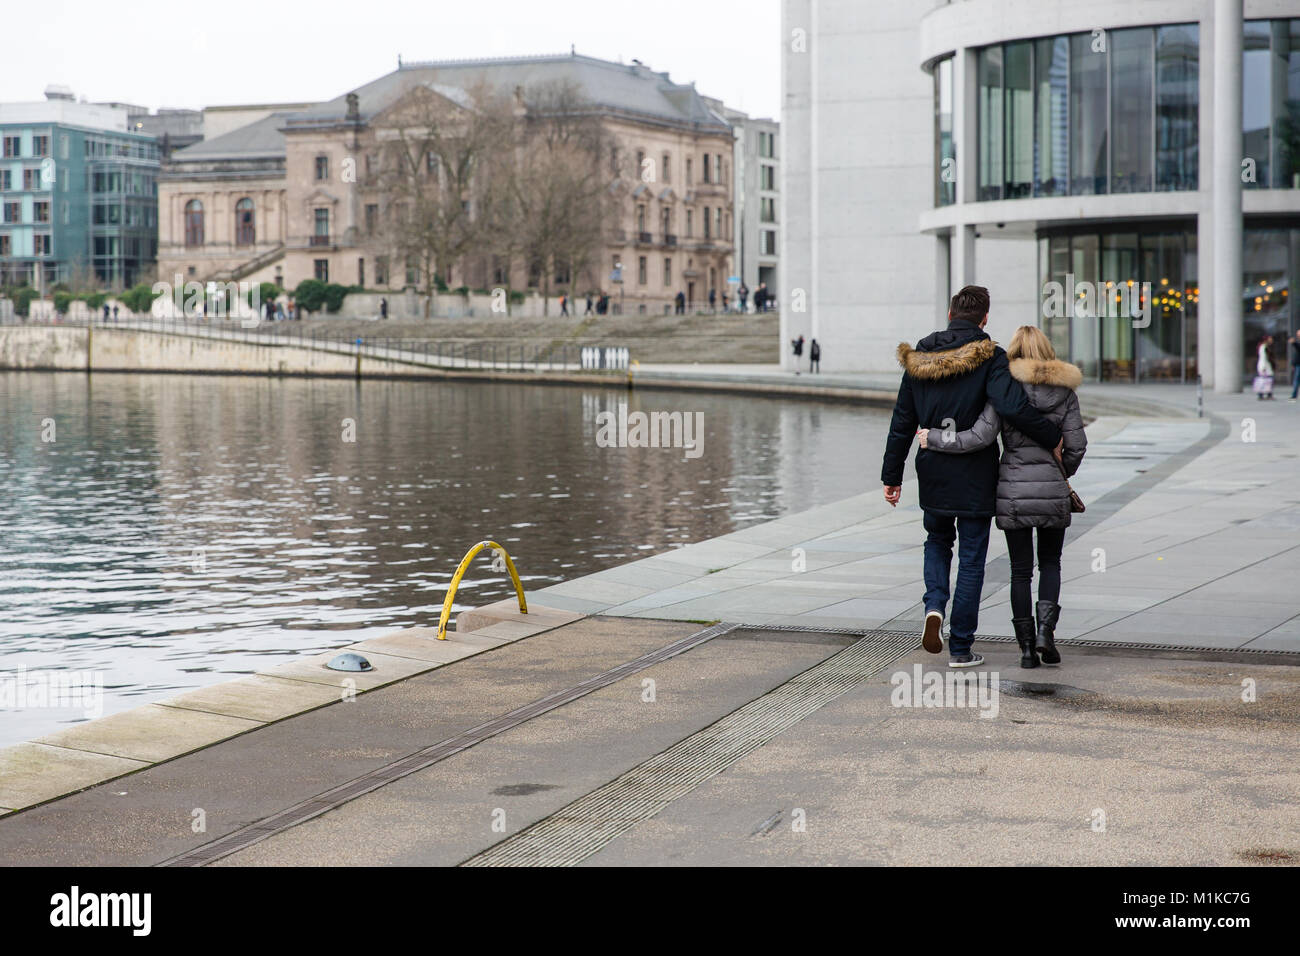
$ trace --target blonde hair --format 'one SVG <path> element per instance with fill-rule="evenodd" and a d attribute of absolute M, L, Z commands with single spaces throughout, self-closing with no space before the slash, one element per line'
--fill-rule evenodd
<path fill-rule="evenodd" d="M 1025 358 L 1035 360 L 1049 361 L 1056 359 L 1056 354 L 1047 336 L 1038 328 L 1034 326 L 1020 326 L 1013 335 L 1007 353 L 1009 359 Z"/>

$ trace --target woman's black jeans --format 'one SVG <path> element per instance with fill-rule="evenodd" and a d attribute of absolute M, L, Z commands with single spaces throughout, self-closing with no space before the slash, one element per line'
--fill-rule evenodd
<path fill-rule="evenodd" d="M 1031 588 L 1034 566 L 1034 549 L 1033 534 L 1037 531 L 1037 553 L 1039 573 L 1038 600 L 1059 603 L 1061 583 L 1061 569 L 1060 562 L 1066 528 L 1027 528 L 1005 531 L 1011 568 L 1011 601 L 1013 618 L 1033 618 Z"/>

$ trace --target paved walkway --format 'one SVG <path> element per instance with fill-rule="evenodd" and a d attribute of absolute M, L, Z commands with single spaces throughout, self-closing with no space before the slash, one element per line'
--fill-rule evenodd
<path fill-rule="evenodd" d="M 221 865 L 534 863 L 1247 864 L 1300 863 L 1300 622 L 1292 581 L 1300 571 L 1299 406 L 1210 397 L 1207 418 L 1188 417 L 1192 391 L 1171 389 L 1169 417 L 1134 419 L 1104 414 L 1089 425 L 1091 450 L 1076 484 L 1089 506 L 1066 543 L 1062 666 L 1021 672 L 1010 642 L 984 640 L 987 667 L 965 675 L 962 695 L 918 648 L 921 520 L 910 479 L 900 509 L 887 507 L 869 474 L 861 496 L 533 593 L 530 620 L 491 607 L 476 614 L 487 627 L 433 643 L 428 632 L 406 631 L 359 646 L 379 667 L 340 696 L 341 676 L 308 660 L 164 706 L 193 715 L 187 724 L 147 715 L 93 723 L 44 749 L 135 761 L 133 772 L 57 799 L 48 791 L 0 819 L 0 862 L 137 865 L 190 860 Z M 980 633 L 1007 635 L 1006 561 L 994 536 Z M 1131 398 L 1121 388 L 1105 396 L 1112 410 Z M 268 683 L 278 687 L 275 707 L 260 693 Z"/>
<path fill-rule="evenodd" d="M 1075 485 L 1090 509 L 1075 519 L 1063 558 L 1064 592 L 1060 636 L 1135 643 L 1300 651 L 1300 609 L 1291 597 L 1300 567 L 1300 406 L 1258 402 L 1245 396 L 1206 399 L 1210 418 L 1128 419 L 1104 416 L 1089 426 L 1090 450 Z M 904 485 L 902 506 L 890 509 L 870 476 L 863 476 L 869 490 L 860 496 L 541 590 L 536 598 L 543 603 L 580 612 L 684 620 L 724 620 L 752 624 L 865 628 L 909 625 L 920 621 L 922 520 L 912 479 Z M 980 632 L 1010 635 L 1008 571 L 1003 536 L 992 536 Z M 1168 389 L 1163 396 L 1181 408 L 1194 407 L 1194 391 Z"/>

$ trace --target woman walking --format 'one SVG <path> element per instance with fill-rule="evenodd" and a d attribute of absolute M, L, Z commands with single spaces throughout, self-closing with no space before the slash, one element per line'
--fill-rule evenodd
<path fill-rule="evenodd" d="M 969 453 L 991 445 L 1001 433 L 1003 446 L 997 490 L 996 523 L 1006 536 L 1011 567 L 1012 624 L 1021 653 L 1021 668 L 1038 667 L 1040 663 L 1061 663 L 1054 641 L 1054 630 L 1060 616 L 1061 560 L 1065 531 L 1071 522 L 1070 490 L 1067 477 L 1076 473 L 1085 454 L 1087 443 L 1076 391 L 1083 378 L 1078 367 L 1058 360 L 1047 336 L 1036 327 L 1022 326 L 1016 331 L 1007 350 L 1011 375 L 1022 384 L 1030 402 L 1062 431 L 1063 443 L 1060 460 L 1008 423 L 1001 422 L 991 405 L 987 406 L 969 431 L 921 429 L 921 447 L 940 452 Z M 1037 608 L 1031 608 L 1036 531 L 1039 578 Z"/>
<path fill-rule="evenodd" d="M 1273 400 L 1274 368 L 1271 360 L 1270 349 L 1273 340 L 1271 335 L 1265 334 L 1258 342 L 1256 374 L 1254 381 L 1254 390 L 1259 400 Z"/>

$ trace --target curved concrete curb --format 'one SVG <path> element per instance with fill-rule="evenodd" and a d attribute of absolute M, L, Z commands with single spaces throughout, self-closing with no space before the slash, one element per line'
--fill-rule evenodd
<path fill-rule="evenodd" d="M 171 698 L 68 727 L 35 740 L 0 749 L 0 816 L 53 800 L 115 778 L 121 777 L 277 722 L 579 620 L 583 614 L 536 605 L 525 617 L 514 607 L 489 606 L 475 610 L 477 621 L 466 612 L 457 623 L 465 628 L 437 641 L 435 628 L 411 628 L 309 657 L 297 658 L 249 676 L 179 694 Z M 325 663 L 344 650 L 363 654 L 376 666 L 374 671 L 353 673 L 328 670 Z"/>

